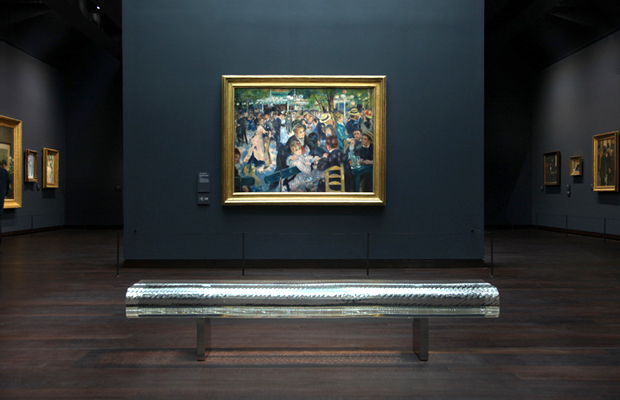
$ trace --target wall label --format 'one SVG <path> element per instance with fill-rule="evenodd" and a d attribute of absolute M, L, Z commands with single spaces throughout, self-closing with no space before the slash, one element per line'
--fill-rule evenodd
<path fill-rule="evenodd" d="M 199 172 L 198 175 L 197 188 L 197 192 L 200 193 L 210 193 L 210 178 L 209 173 L 203 172 Z"/>

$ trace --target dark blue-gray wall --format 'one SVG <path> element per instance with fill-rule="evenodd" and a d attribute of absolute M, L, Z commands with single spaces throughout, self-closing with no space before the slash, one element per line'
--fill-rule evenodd
<path fill-rule="evenodd" d="M 521 58 L 513 49 L 494 44 L 492 38 L 488 38 L 485 59 L 485 150 L 484 154 L 485 178 L 485 225 L 529 225 L 531 218 L 531 189 L 532 161 L 531 157 L 532 127 L 532 95 L 535 72 L 529 64 L 529 60 Z"/>
<path fill-rule="evenodd" d="M 38 151 L 38 183 L 22 183 L 23 187 L 22 207 L 15 209 L 5 209 L 2 226 L 4 232 L 10 232 L 31 229 L 31 219 L 36 228 L 42 228 L 61 225 L 64 212 L 65 191 L 63 183 L 66 177 L 65 140 L 65 105 L 66 93 L 64 79 L 61 72 L 0 40 L 0 110 L 0 114 L 22 121 L 22 148 Z M 58 150 L 60 155 L 60 189 L 41 189 L 42 177 L 42 147 L 46 147 Z"/>
<path fill-rule="evenodd" d="M 591 191 L 592 177 L 592 135 L 620 130 L 620 108 L 618 104 L 620 97 L 620 31 L 543 70 L 535 84 L 532 141 L 532 214 L 531 223 L 545 226 L 565 228 L 568 215 L 568 228 L 593 232 L 603 232 L 605 218 L 607 218 L 607 233 L 620 235 L 620 194 L 595 192 Z M 542 188 L 542 153 L 561 150 L 561 186 Z M 569 156 L 582 155 L 584 164 L 584 174 L 581 178 L 569 176 Z M 571 185 L 571 197 L 566 196 L 566 184 Z"/>
<path fill-rule="evenodd" d="M 70 169 L 66 176 L 66 221 L 67 225 L 108 226 L 119 226 L 123 225 L 122 200 L 123 161 L 122 100 L 122 72 L 121 63 L 103 50 L 96 49 L 78 62 L 65 69 L 67 101 L 67 121 L 66 130 L 67 164 Z"/>
<path fill-rule="evenodd" d="M 134 0 L 123 4 L 124 185 L 125 259 L 232 259 L 241 257 L 241 233 L 245 232 L 246 257 L 270 259 L 341 258 L 366 258 L 366 233 L 370 233 L 370 257 L 376 259 L 483 259 L 484 4 L 478 0 L 298 1 L 279 0 L 266 2 L 186 0 Z M 387 75 L 387 205 L 383 207 L 315 207 L 311 206 L 227 207 L 220 206 L 221 120 L 221 76 L 226 74 Z M 196 174 L 203 171 L 212 174 L 212 205 L 196 206 Z"/>

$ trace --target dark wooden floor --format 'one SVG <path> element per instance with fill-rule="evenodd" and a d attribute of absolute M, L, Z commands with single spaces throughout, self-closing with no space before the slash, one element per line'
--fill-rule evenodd
<path fill-rule="evenodd" d="M 536 230 L 495 231 L 494 238 L 495 278 L 485 269 L 371 268 L 371 277 L 390 279 L 467 278 L 484 279 L 498 286 L 501 296 L 501 318 L 430 320 L 430 360 L 423 364 L 411 351 L 411 324 L 406 321 L 386 319 L 352 320 L 213 320 L 213 351 L 204 363 L 194 359 L 195 331 L 194 320 L 131 320 L 124 317 L 124 296 L 126 288 L 140 279 L 189 278 L 240 278 L 240 269 L 122 269 L 120 277 L 116 277 L 116 231 L 68 230 L 4 238 L 0 251 L 0 399 L 34 399 L 43 398 L 228 399 L 466 399 L 497 398 L 620 399 L 620 243 L 598 239 Z M 365 278 L 364 263 L 359 269 L 246 269 L 246 279 Z"/>

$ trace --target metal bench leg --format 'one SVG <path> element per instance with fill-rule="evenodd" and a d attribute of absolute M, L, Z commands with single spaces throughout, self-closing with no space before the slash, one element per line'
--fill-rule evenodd
<path fill-rule="evenodd" d="M 211 326 L 209 318 L 197 318 L 197 352 L 196 350 L 197 357 L 197 361 L 204 361 L 206 357 L 210 352 L 211 348 Z"/>
<path fill-rule="evenodd" d="M 416 354 L 420 361 L 428 361 L 429 353 L 429 318 L 419 318 L 413 320 L 413 350 Z"/>

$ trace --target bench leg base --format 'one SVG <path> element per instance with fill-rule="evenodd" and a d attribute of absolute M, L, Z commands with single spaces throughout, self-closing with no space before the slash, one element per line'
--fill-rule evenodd
<path fill-rule="evenodd" d="M 196 322 L 197 324 L 197 348 L 196 353 L 197 357 L 197 361 L 204 361 L 206 357 L 210 352 L 211 348 L 211 324 L 209 318 L 197 318 Z"/>
<path fill-rule="evenodd" d="M 429 353 L 429 322 L 428 318 L 419 318 L 413 320 L 413 350 L 420 360 L 421 361 L 428 361 Z M 197 357 L 197 361 L 204 361 L 211 350 L 211 324 L 209 318 L 196 318 L 197 328 L 197 349 L 196 353 Z"/>
<path fill-rule="evenodd" d="M 413 320 L 413 350 L 418 357 L 420 361 L 428 361 L 429 353 L 429 318 L 418 318 Z"/>

